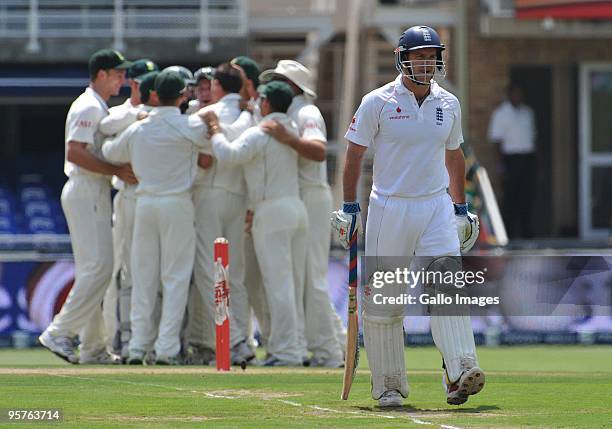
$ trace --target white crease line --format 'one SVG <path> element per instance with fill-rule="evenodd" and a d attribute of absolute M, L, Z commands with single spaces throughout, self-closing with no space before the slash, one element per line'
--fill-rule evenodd
<path fill-rule="evenodd" d="M 279 400 L 281 399 L 277 400 L 282 403 L 296 407 L 302 407 L 303 405 L 299 403 L 286 400 Z"/>
<path fill-rule="evenodd" d="M 173 390 L 198 394 L 202 394 L 210 398 L 223 399 L 240 399 L 240 397 L 233 397 L 220 395 L 177 387 L 150 383 L 143 383 L 120 380 L 100 378 L 95 378 L 81 377 L 72 375 L 56 374 L 49 373 L 49 375 L 66 378 L 72 378 L 90 381 L 103 381 L 134 385 L 147 386 Z M 397 416 L 381 414 L 356 411 L 342 411 L 313 405 L 308 407 L 321 411 L 345 414 L 352 414 L 390 419 L 396 419 L 402 416 Z M 410 420 L 416 424 L 423 425 L 434 425 L 434 423 L 421 420 L 413 417 L 407 416 Z M 278 399 L 276 401 L 296 407 L 303 407 L 301 403 Z M 459 427 L 447 425 L 440 425 L 440 429 L 463 429 Z"/>

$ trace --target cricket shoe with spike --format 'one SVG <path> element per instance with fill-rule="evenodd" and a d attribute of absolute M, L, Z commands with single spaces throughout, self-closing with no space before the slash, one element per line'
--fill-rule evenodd
<path fill-rule="evenodd" d="M 100 352 L 89 355 L 81 355 L 79 361 L 80 364 L 101 365 L 116 365 L 121 364 L 121 360 L 120 356 L 113 354 L 109 353 L 105 350 L 100 351 Z"/>
<path fill-rule="evenodd" d="M 447 394 L 447 403 L 451 405 L 460 405 L 466 402 L 469 396 L 477 394 L 483 389 L 485 382 L 485 374 L 479 367 L 475 366 L 474 367 L 464 370 L 459 379 L 459 380 L 454 383 L 450 383 L 445 372 L 443 376 L 443 385 Z"/>
<path fill-rule="evenodd" d="M 44 331 L 39 337 L 38 339 L 41 345 L 61 358 L 72 364 L 78 364 L 79 360 L 75 352 L 73 338 L 62 336 L 53 336 L 48 331 Z"/>
<path fill-rule="evenodd" d="M 386 390 L 378 400 L 379 407 L 401 407 L 403 403 L 403 399 L 400 393 L 396 390 Z"/>

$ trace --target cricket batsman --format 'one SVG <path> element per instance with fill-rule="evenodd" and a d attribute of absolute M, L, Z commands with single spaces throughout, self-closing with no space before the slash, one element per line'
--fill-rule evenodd
<path fill-rule="evenodd" d="M 430 257 L 433 265 L 456 258 L 471 248 L 478 235 L 478 218 L 468 212 L 464 191 L 465 160 L 460 146 L 463 141 L 460 104 L 455 96 L 438 85 L 434 79 L 435 73 L 444 73 L 443 45 L 436 31 L 426 26 L 416 26 L 408 29 L 402 34 L 395 52 L 395 63 L 399 74 L 395 80 L 365 95 L 345 134 L 348 144 L 343 175 L 344 206 L 332 216 L 332 226 L 338 233 L 341 241 L 347 249 L 353 232 L 361 228 L 360 208 L 356 192 L 363 155 L 369 147 L 373 153 L 373 183 L 370 197 L 365 236 L 365 255 L 385 266 L 385 258 L 421 256 Z M 366 285 L 363 303 L 363 318 L 364 340 L 371 372 L 371 396 L 383 407 L 400 406 L 409 393 L 404 358 L 403 305 L 375 305 Z M 458 405 L 484 388 L 484 372 L 479 368 L 469 315 L 454 316 L 436 315 L 438 309 L 432 308 L 431 328 L 434 341 L 443 358 L 443 382 L 446 389 L 447 403 Z"/>

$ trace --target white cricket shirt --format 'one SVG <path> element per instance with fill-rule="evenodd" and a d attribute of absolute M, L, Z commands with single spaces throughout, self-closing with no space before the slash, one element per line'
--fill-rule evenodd
<path fill-rule="evenodd" d="M 419 107 L 413 93 L 403 85 L 400 74 L 395 80 L 365 95 L 344 137 L 354 143 L 371 148 L 374 155 L 372 189 L 378 194 L 413 198 L 431 195 L 446 189 L 449 184 L 449 178 L 445 163 L 445 150 L 458 149 L 463 141 L 461 122 L 461 112 L 458 100 L 455 96 L 432 81 L 430 93 Z"/>
<path fill-rule="evenodd" d="M 259 126 L 248 128 L 237 140 L 230 143 L 222 133 L 215 134 L 211 140 L 213 149 L 214 157 L 225 164 L 243 165 L 248 195 L 249 204 L 254 206 L 265 200 L 276 198 L 291 197 L 299 198 L 298 169 L 298 154 L 290 147 L 280 143 L 261 130 Z M 271 113 L 262 119 L 278 120 L 289 132 L 297 133 L 296 126 L 287 115 L 280 113 Z"/>
<path fill-rule="evenodd" d="M 102 159 L 101 148 L 104 137 L 98 128 L 100 122 L 104 117 L 108 115 L 108 107 L 103 98 L 89 86 L 72 104 L 67 115 L 65 126 L 65 157 L 67 153 L 68 142 L 73 141 L 87 143 L 87 149 L 95 156 Z M 84 174 L 102 178 L 106 176 L 88 170 L 66 160 L 65 158 L 64 169 L 64 173 L 69 177 L 80 174 Z"/>
<path fill-rule="evenodd" d="M 501 141 L 501 152 L 504 154 L 523 154 L 532 153 L 535 149 L 535 144 L 536 130 L 533 110 L 529 106 L 522 104 L 516 109 L 509 101 L 505 101 L 499 107 L 494 110 L 489 125 L 488 136 L 491 141 Z"/>
<path fill-rule="evenodd" d="M 245 187 L 243 171 L 241 166 L 237 165 L 224 165 L 216 158 L 210 167 L 206 169 L 199 168 L 197 174 L 195 185 L 216 188 L 222 188 L 229 192 L 239 195 L 245 195 Z M 221 98 L 217 103 L 202 108 L 199 112 L 214 111 L 219 118 L 219 122 L 225 131 L 226 126 L 231 124 L 239 118 L 241 113 L 240 104 L 240 95 L 236 93 L 230 93 Z M 242 130 L 234 130 L 228 134 L 228 139 L 233 140 L 250 126 L 250 119 L 244 123 Z M 201 121 L 198 115 L 194 113 L 193 117 Z"/>
<path fill-rule="evenodd" d="M 115 139 L 104 144 L 103 149 L 104 156 L 111 162 L 122 163 L 131 162 L 133 170 L 139 182 L 136 189 L 136 195 L 148 194 L 153 195 L 169 195 L 190 191 L 197 171 L 197 159 L 200 149 L 210 144 L 206 136 L 206 127 L 199 117 L 181 115 L 179 107 L 163 106 L 151 110 L 149 117 L 132 125 Z"/>
<path fill-rule="evenodd" d="M 304 139 L 313 140 L 318 140 L 324 143 L 327 143 L 325 123 L 320 111 L 308 98 L 301 94 L 294 97 L 292 102 L 288 109 L 287 114 L 297 125 L 298 129 L 298 135 Z M 320 162 L 307 159 L 303 157 L 299 157 L 298 167 L 299 169 L 299 182 L 301 188 L 309 186 L 328 187 L 327 176 L 326 161 Z"/>

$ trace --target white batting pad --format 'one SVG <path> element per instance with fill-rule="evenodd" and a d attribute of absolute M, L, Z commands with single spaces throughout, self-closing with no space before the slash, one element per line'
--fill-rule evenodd
<path fill-rule="evenodd" d="M 395 317 L 391 318 L 383 317 L 368 316 L 364 313 L 363 317 L 364 339 L 371 374 L 372 398 L 378 400 L 387 390 L 396 390 L 405 398 L 409 395 L 404 356 L 404 339 L 402 317 Z"/>
<path fill-rule="evenodd" d="M 449 381 L 452 383 L 458 380 L 464 368 L 462 362 L 469 362 L 471 366 L 478 366 L 476 354 L 474 338 L 469 316 L 431 316 L 431 330 L 434 341 L 444 360 Z"/>

